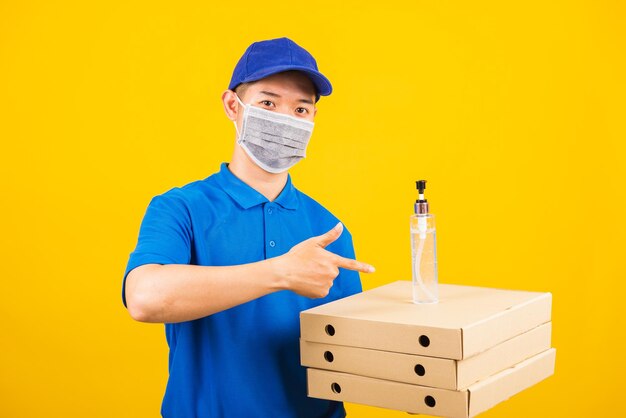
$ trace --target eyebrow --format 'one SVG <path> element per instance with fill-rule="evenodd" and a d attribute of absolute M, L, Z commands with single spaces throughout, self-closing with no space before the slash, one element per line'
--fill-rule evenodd
<path fill-rule="evenodd" d="M 282 96 L 278 94 L 273 92 L 267 91 L 260 91 L 261 94 L 264 94 L 269 96 L 274 97 L 280 98 Z M 302 98 L 297 101 L 300 102 L 311 104 L 314 104 L 312 100 L 303 98 Z"/>

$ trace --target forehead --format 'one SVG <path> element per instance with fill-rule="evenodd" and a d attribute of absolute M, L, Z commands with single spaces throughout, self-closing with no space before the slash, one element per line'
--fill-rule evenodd
<path fill-rule="evenodd" d="M 289 71 L 287 72 L 277 73 L 255 82 L 250 85 L 249 92 L 253 94 L 262 91 L 271 91 L 282 96 L 299 96 L 314 97 L 316 93 L 314 85 L 310 79 L 303 73 L 296 71 Z"/>

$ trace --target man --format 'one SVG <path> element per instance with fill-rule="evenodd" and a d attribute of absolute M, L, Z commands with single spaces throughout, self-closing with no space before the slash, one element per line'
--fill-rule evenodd
<path fill-rule="evenodd" d="M 341 403 L 307 398 L 305 369 L 299 363 L 299 311 L 362 291 L 358 272 L 373 272 L 373 267 L 355 260 L 351 236 L 331 213 L 293 186 L 287 170 L 302 159 L 312 130 L 317 101 L 332 91 L 330 83 L 318 70 L 316 62 L 308 52 L 286 37 L 251 44 L 236 66 L 229 88 L 221 95 L 227 117 L 235 123 L 236 142 L 231 162 L 222 164 L 219 173 L 152 198 L 141 225 L 137 247 L 130 257 L 124 278 L 122 297 L 132 317 L 137 321 L 165 323 L 169 349 L 169 378 L 162 406 L 163 417 L 233 418 L 262 417 L 344 417 L 345 411 Z"/>

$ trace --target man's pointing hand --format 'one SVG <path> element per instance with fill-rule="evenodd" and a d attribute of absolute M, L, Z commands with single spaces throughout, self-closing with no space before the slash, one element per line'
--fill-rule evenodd
<path fill-rule="evenodd" d="M 324 234 L 305 240 L 291 248 L 289 252 L 272 260 L 279 275 L 282 288 L 291 290 L 303 296 L 314 298 L 325 297 L 329 292 L 334 280 L 339 275 L 339 268 L 344 268 L 370 274 L 375 270 L 373 266 L 359 261 L 339 256 L 324 249 L 338 239 L 343 231 L 343 225 L 339 222 L 334 228 Z"/>

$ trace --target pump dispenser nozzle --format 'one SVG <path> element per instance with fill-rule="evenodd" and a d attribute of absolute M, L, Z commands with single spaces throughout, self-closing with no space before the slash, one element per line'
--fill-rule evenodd
<path fill-rule="evenodd" d="M 424 191 L 426 187 L 426 180 L 420 180 L 416 182 L 416 187 L 418 190 L 419 194 L 415 204 L 415 214 L 428 214 L 429 212 L 428 202 L 424 197 Z"/>
<path fill-rule="evenodd" d="M 416 187 L 418 190 L 421 198 L 423 197 L 424 191 L 426 187 L 426 180 L 419 180 L 417 181 L 416 182 Z"/>

